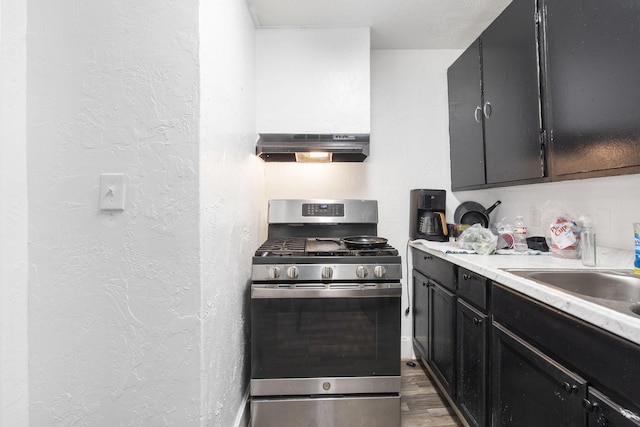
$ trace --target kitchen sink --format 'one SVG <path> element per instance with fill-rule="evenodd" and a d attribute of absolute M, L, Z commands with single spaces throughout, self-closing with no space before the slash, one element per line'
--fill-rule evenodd
<path fill-rule="evenodd" d="M 505 269 L 510 273 L 572 294 L 623 313 L 640 316 L 640 276 L 635 275 L 631 270 L 579 270 Z"/>

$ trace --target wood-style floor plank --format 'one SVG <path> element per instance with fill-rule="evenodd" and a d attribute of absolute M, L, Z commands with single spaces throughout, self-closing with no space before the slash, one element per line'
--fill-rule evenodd
<path fill-rule="evenodd" d="M 401 427 L 438 427 L 463 426 L 447 400 L 440 392 L 435 384 L 418 361 L 414 361 L 415 367 L 406 366 L 406 361 L 403 361 L 401 371 L 402 380 L 401 397 Z"/>

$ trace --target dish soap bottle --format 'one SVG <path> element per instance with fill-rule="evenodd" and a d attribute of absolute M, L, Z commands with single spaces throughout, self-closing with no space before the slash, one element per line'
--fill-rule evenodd
<path fill-rule="evenodd" d="M 588 218 L 583 221 L 583 226 L 581 234 L 581 238 L 582 252 L 581 256 L 582 260 L 582 264 L 585 266 L 596 266 L 596 239 L 595 230 L 592 223 Z"/>
<path fill-rule="evenodd" d="M 517 216 L 514 223 L 514 228 L 513 232 L 514 240 L 514 248 L 515 252 L 525 252 L 528 250 L 527 239 L 527 230 L 522 216 Z"/>

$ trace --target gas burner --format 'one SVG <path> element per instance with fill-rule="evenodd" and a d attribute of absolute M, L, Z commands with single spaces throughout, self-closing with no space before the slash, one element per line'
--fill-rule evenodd
<path fill-rule="evenodd" d="M 297 256 L 304 255 L 306 240 L 305 238 L 270 238 L 262 244 L 255 254 L 257 256 Z"/>

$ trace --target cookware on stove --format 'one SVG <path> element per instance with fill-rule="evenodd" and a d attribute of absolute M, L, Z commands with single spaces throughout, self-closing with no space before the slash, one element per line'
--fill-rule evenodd
<path fill-rule="evenodd" d="M 484 228 L 488 228 L 490 220 L 489 215 L 501 202 L 499 200 L 486 210 L 481 204 L 472 201 L 464 202 L 458 206 L 454 214 L 454 219 L 457 224 L 465 224 L 472 225 L 478 223 Z"/>
<path fill-rule="evenodd" d="M 389 239 L 375 236 L 371 236 L 361 235 L 359 236 L 349 236 L 341 239 L 345 244 L 348 248 L 371 247 L 382 247 L 386 245 Z"/>
<path fill-rule="evenodd" d="M 388 239 L 380 237 L 375 236 L 363 235 L 359 235 L 355 236 L 350 236 L 342 238 L 315 238 L 315 240 L 320 241 L 330 241 L 338 243 L 344 243 L 348 249 L 367 248 L 374 248 L 383 247 L 388 243 Z"/>

